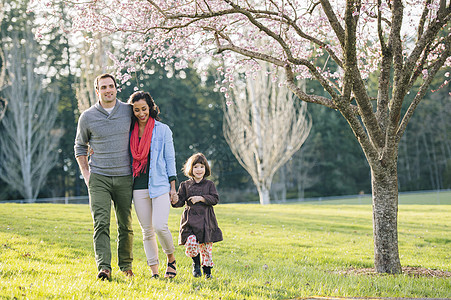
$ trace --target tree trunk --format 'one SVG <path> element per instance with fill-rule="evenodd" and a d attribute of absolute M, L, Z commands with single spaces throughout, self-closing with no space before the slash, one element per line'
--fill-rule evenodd
<path fill-rule="evenodd" d="M 259 190 L 258 189 L 259 194 L 260 202 L 261 205 L 265 205 L 270 204 L 270 188 L 263 184 Z"/>
<path fill-rule="evenodd" d="M 398 201 L 397 164 L 396 159 L 394 163 L 387 167 L 383 167 L 379 166 L 377 172 L 373 166 L 371 171 L 372 183 L 373 217 L 374 258 L 376 271 L 379 273 L 385 273 L 396 274 L 401 273 L 401 267 L 398 249 L 397 223 Z"/>
<path fill-rule="evenodd" d="M 304 200 L 304 192 L 303 183 L 302 185 L 300 181 L 298 181 L 297 184 L 298 194 L 298 198 L 302 200 Z"/>
<path fill-rule="evenodd" d="M 286 166 L 283 166 L 281 169 L 281 173 L 280 175 L 282 187 L 281 194 L 281 202 L 286 202 L 287 186 L 286 181 L 287 183 L 286 176 Z"/>

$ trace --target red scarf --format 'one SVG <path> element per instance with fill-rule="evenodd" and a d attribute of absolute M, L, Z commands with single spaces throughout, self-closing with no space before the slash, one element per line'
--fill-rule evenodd
<path fill-rule="evenodd" d="M 149 154 L 152 136 L 153 129 L 155 124 L 155 119 L 150 116 L 147 123 L 143 134 L 140 141 L 139 136 L 139 129 L 138 122 L 136 122 L 132 131 L 130 141 L 130 147 L 133 159 L 132 167 L 133 173 L 133 177 L 136 177 L 140 174 L 147 171 L 148 156 Z"/>

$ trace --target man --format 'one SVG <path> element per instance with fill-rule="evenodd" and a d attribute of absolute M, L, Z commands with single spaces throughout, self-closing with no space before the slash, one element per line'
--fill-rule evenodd
<path fill-rule="evenodd" d="M 131 106 L 116 99 L 117 87 L 114 77 L 109 74 L 102 74 L 96 78 L 94 84 L 98 102 L 82 113 L 79 119 L 74 149 L 76 158 L 89 191 L 90 207 L 94 225 L 93 239 L 96 263 L 99 272 L 97 278 L 111 280 L 110 218 L 111 212 L 111 200 L 114 205 L 118 227 L 118 264 L 121 271 L 127 276 L 133 276 L 132 267 L 132 248 L 133 236 L 131 212 L 132 194 L 132 177 L 129 150 L 129 133 L 132 111 Z M 88 145 L 93 150 L 88 163 Z"/>

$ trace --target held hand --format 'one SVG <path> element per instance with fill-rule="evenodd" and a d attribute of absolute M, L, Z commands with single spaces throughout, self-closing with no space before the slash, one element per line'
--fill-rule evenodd
<path fill-rule="evenodd" d="M 169 193 L 170 199 L 172 204 L 176 204 L 174 203 L 178 202 L 178 196 L 175 190 L 171 188 L 170 192 Z"/>
<path fill-rule="evenodd" d="M 172 204 L 176 204 L 178 202 L 179 198 L 177 194 L 176 193 L 171 195 L 170 194 L 170 199 Z"/>

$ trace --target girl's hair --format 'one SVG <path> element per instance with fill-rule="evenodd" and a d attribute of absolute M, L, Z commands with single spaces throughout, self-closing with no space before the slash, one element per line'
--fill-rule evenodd
<path fill-rule="evenodd" d="M 210 167 L 208 162 L 205 156 L 201 153 L 197 153 L 188 158 L 188 159 L 185 163 L 183 169 L 185 176 L 192 178 L 194 177 L 193 172 L 193 168 L 195 164 L 200 163 L 204 165 L 205 167 L 205 171 L 204 178 L 210 176 L 211 174 Z"/>
<path fill-rule="evenodd" d="M 151 96 L 148 92 L 139 91 L 135 91 L 129 98 L 128 103 L 132 105 L 136 102 L 140 100 L 145 100 L 148 106 L 149 106 L 150 114 L 151 117 L 158 121 L 160 121 L 159 115 L 160 111 L 158 107 Z M 133 122 L 133 124 L 138 121 L 137 117 L 133 114 L 132 118 Z"/>

